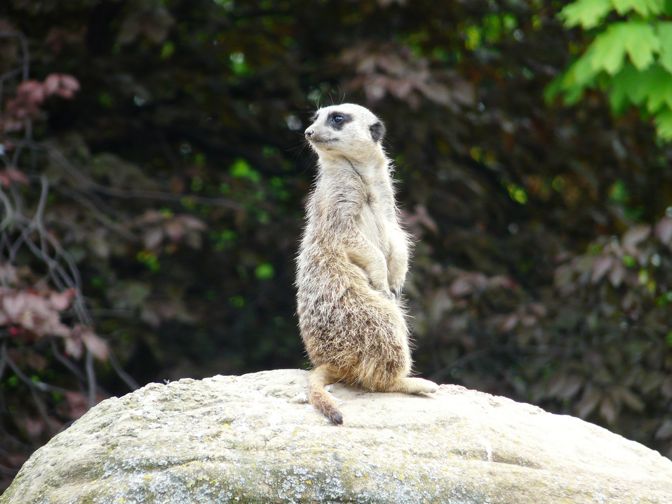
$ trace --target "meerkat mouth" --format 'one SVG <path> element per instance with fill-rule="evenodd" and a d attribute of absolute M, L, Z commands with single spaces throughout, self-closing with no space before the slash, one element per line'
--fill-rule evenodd
<path fill-rule="evenodd" d="M 339 140 L 334 138 L 324 139 L 312 138 L 308 140 L 312 143 L 320 144 L 324 144 L 333 143 L 338 141 Z"/>

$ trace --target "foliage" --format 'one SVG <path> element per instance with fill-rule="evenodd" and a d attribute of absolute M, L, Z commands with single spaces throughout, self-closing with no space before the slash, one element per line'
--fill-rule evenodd
<path fill-rule="evenodd" d="M 608 94 L 611 107 L 614 112 L 623 113 L 629 105 L 638 107 L 643 115 L 654 119 L 658 136 L 665 140 L 672 140 L 672 22 L 668 19 L 672 12 L 672 2 L 665 0 L 576 0 L 563 8 L 560 15 L 566 27 L 579 27 L 594 33 L 594 39 L 582 55 L 548 89 L 549 99 L 561 92 L 568 104 L 575 104 L 581 99 L 586 89 L 600 89 Z M 618 15 L 615 20 L 612 14 Z"/>
<path fill-rule="evenodd" d="M 404 221 L 418 241 L 406 290 L 416 342 L 416 370 L 425 376 L 536 403 L 554 411 L 577 414 L 672 455 L 671 397 L 672 339 L 669 334 L 671 150 L 655 143 L 654 132 L 629 113 L 616 120 L 599 94 L 589 94 L 572 110 L 545 104 L 544 88 L 568 66 L 567 46 L 585 47 L 589 35 L 565 29 L 556 19 L 561 2 L 480 1 L 404 2 L 365 0 L 353 5 L 337 1 L 294 1 L 129 0 L 124 2 L 7 0 L 0 11 L 0 61 L 2 129 L 0 280 L 3 299 L 19 299 L 34 320 L 3 308 L 0 329 L 0 467 L 9 479 L 28 454 L 96 401 L 147 382 L 307 365 L 296 329 L 293 262 L 302 225 L 303 203 L 313 175 L 314 158 L 304 146 L 302 132 L 316 104 L 348 99 L 372 107 L 387 123 L 386 145 L 395 162 Z M 622 46 L 622 70 L 633 64 L 627 46 Z M 662 53 L 651 50 L 654 66 Z"/>

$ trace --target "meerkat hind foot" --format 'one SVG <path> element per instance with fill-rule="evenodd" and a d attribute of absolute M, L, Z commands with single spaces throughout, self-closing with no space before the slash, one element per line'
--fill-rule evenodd
<path fill-rule="evenodd" d="M 404 377 L 396 381 L 388 391 L 393 392 L 398 392 L 410 394 L 430 394 L 435 393 L 438 389 L 438 385 L 432 381 L 421 378 L 413 377 Z"/>

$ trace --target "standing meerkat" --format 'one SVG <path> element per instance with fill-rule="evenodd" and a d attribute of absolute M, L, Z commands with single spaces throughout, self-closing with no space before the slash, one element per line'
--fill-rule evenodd
<path fill-rule="evenodd" d="M 342 415 L 324 386 L 341 381 L 372 391 L 418 394 L 435 392 L 438 387 L 431 381 L 409 376 L 412 364 L 401 294 L 408 268 L 409 240 L 399 223 L 391 175 L 392 166 L 382 147 L 384 125 L 371 111 L 356 104 L 342 104 L 319 109 L 304 135 L 318 156 L 318 174 L 307 204 L 307 221 L 297 261 L 297 308 L 301 335 L 314 369 L 309 374 L 309 401 L 334 424 L 343 424 Z"/>

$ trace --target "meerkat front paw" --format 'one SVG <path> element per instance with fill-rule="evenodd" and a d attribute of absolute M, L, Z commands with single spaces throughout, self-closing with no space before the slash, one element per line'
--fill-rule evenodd
<path fill-rule="evenodd" d="M 373 288 L 379 292 L 388 299 L 394 301 L 396 300 L 395 294 L 390 290 L 388 289 L 377 289 Z"/>
<path fill-rule="evenodd" d="M 389 299 L 394 299 L 394 294 L 390 289 L 389 285 L 386 280 L 381 280 L 375 281 L 372 279 L 370 279 L 370 284 L 373 289 L 380 292 Z"/>

